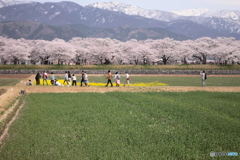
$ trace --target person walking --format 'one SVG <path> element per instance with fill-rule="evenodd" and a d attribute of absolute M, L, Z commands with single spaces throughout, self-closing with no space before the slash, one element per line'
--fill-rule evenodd
<path fill-rule="evenodd" d="M 81 83 L 80 85 L 82 88 L 82 84 L 84 83 L 84 75 L 85 75 L 83 70 L 81 74 L 82 76 L 80 83 Z"/>
<path fill-rule="evenodd" d="M 40 85 L 40 80 L 41 76 L 39 72 L 38 72 L 36 76 L 35 75 L 36 85 Z"/>
<path fill-rule="evenodd" d="M 48 79 L 48 75 L 46 71 L 44 71 L 43 75 L 43 86 L 45 83 L 44 82 L 46 82 L 48 86 L 48 84 L 47 79 Z"/>
<path fill-rule="evenodd" d="M 202 87 L 205 87 L 206 85 L 205 81 L 207 78 L 205 71 L 201 71 L 200 73 L 202 81 Z"/>
<path fill-rule="evenodd" d="M 54 76 L 53 72 L 51 72 L 51 77 L 50 78 L 52 86 L 53 84 L 54 86 L 55 74 Z"/>
<path fill-rule="evenodd" d="M 130 85 L 130 77 L 127 71 L 126 73 L 126 82 L 124 86 L 125 86 L 127 83 L 129 87 Z"/>
<path fill-rule="evenodd" d="M 76 86 L 77 77 L 76 77 L 74 73 L 72 76 L 72 86 L 76 85 L 74 86 Z"/>
<path fill-rule="evenodd" d="M 116 81 L 116 87 L 119 87 L 120 85 L 120 78 L 121 78 L 119 74 L 118 73 L 117 71 L 116 74 L 114 78 Z"/>
<path fill-rule="evenodd" d="M 109 69 L 108 72 L 106 79 L 108 79 L 107 83 L 105 87 L 108 87 L 109 82 L 110 83 L 112 88 L 113 86 L 113 85 L 111 81 L 112 77 L 112 75 Z"/>
<path fill-rule="evenodd" d="M 65 84 L 66 81 L 68 86 L 69 86 L 68 77 L 68 72 L 66 71 L 65 73 L 64 80 L 63 84 Z"/>
<path fill-rule="evenodd" d="M 69 85 L 72 79 L 70 71 L 68 71 L 68 77 Z"/>
<path fill-rule="evenodd" d="M 90 82 L 88 80 L 88 76 L 86 72 L 84 72 L 84 80 L 85 86 L 89 86 L 87 87 L 91 86 L 87 84 Z"/>

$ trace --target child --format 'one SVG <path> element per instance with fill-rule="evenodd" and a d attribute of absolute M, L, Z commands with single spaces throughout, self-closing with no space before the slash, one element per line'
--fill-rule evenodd
<path fill-rule="evenodd" d="M 126 85 L 127 83 L 129 87 L 130 86 L 130 82 L 128 81 L 130 81 L 130 77 L 127 71 L 126 74 Z M 124 84 L 124 86 L 125 86 L 125 85 Z"/>
<path fill-rule="evenodd" d="M 84 80 L 85 86 L 89 86 L 87 87 L 91 86 L 87 84 L 90 83 L 88 81 L 88 74 L 87 76 L 86 72 L 84 72 Z"/>
<path fill-rule="evenodd" d="M 65 73 L 64 80 L 63 84 L 65 84 L 66 81 L 67 83 L 68 87 L 69 86 L 69 82 L 67 81 L 69 81 L 68 76 L 68 72 L 66 71 Z"/>
<path fill-rule="evenodd" d="M 50 76 L 51 82 L 51 84 L 54 85 L 55 76 L 54 75 L 52 71 L 51 74 L 51 78 Z"/>
<path fill-rule="evenodd" d="M 26 84 L 27 86 L 31 86 L 32 84 L 30 79 Z"/>
<path fill-rule="evenodd" d="M 59 86 L 63 86 L 56 78 L 55 81 L 54 85 Z"/>
<path fill-rule="evenodd" d="M 114 79 L 116 79 L 116 87 L 119 87 L 120 85 L 120 76 L 117 71 Z"/>
<path fill-rule="evenodd" d="M 43 75 L 42 79 L 43 77 L 43 86 L 45 82 L 46 82 L 48 86 L 47 78 L 48 80 L 48 75 L 46 71 L 44 71 Z"/>
<path fill-rule="evenodd" d="M 76 77 L 74 73 L 72 76 L 72 86 L 76 85 L 74 86 L 76 86 L 77 77 Z"/>

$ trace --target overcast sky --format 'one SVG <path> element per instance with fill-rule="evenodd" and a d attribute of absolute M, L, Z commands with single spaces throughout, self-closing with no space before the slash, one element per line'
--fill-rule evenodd
<path fill-rule="evenodd" d="M 79 4 L 83 6 L 89 4 L 91 4 L 97 2 L 106 2 L 115 1 L 128 4 L 135 5 L 141 8 L 145 9 L 149 9 L 153 10 L 153 9 L 165 11 L 179 11 L 187 9 L 193 9 L 206 8 L 212 10 L 240 10 L 240 0 L 109 0 L 111 1 L 105 0 L 33 0 L 31 1 L 46 2 L 54 2 L 67 1 L 71 1 Z M 15 0 L 18 1 L 29 1 L 27 0 Z"/>

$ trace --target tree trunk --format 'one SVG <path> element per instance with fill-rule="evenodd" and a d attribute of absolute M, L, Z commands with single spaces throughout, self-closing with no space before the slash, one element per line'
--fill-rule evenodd
<path fill-rule="evenodd" d="M 162 58 L 164 66 L 165 64 L 166 66 L 168 59 L 171 57 L 166 57 L 164 54 L 161 58 Z"/>
<path fill-rule="evenodd" d="M 104 64 L 111 64 L 111 61 L 110 60 L 105 58 L 105 60 Z"/>
<path fill-rule="evenodd" d="M 183 59 L 183 64 L 186 64 L 184 65 L 188 64 L 185 56 Z"/>
<path fill-rule="evenodd" d="M 207 60 L 207 56 L 203 56 L 202 63 L 203 64 L 205 65 Z"/>
<path fill-rule="evenodd" d="M 138 65 L 138 59 L 133 61 L 135 62 L 135 65 Z"/>
<path fill-rule="evenodd" d="M 18 60 L 16 59 L 14 59 L 13 63 L 14 61 L 14 65 L 18 64 Z"/>

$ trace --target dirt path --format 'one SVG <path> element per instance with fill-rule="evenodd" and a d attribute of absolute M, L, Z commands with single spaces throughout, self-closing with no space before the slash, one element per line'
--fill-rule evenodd
<path fill-rule="evenodd" d="M 80 86 L 75 87 L 69 86 L 70 87 L 65 86 L 61 87 L 55 86 L 32 86 L 30 87 L 17 87 L 19 88 L 18 90 L 22 89 L 22 88 L 26 90 L 27 93 L 68 93 L 87 92 L 97 92 L 102 93 L 109 92 L 113 92 L 117 91 L 122 92 L 161 92 L 165 91 L 170 92 L 179 92 L 198 91 L 218 92 L 240 92 L 240 87 L 197 87 L 169 86 L 159 86 L 139 87 L 90 87 L 78 87 Z"/>

